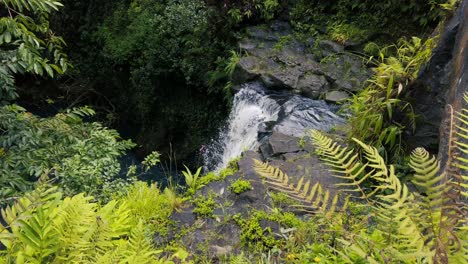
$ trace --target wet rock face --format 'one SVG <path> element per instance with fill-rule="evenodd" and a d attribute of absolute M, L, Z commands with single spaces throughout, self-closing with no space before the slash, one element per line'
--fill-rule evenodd
<path fill-rule="evenodd" d="M 370 72 L 361 59 L 355 56 L 345 53 L 343 45 L 327 40 L 323 40 L 317 43 L 312 37 L 303 43 L 294 38 L 288 23 L 275 21 L 268 26 L 256 26 L 248 28 L 246 37 L 239 42 L 239 48 L 248 55 L 241 58 L 233 75 L 233 83 L 240 84 L 254 80 L 261 80 L 268 89 L 282 89 L 289 90 L 307 97 L 315 99 L 320 97 L 330 90 L 356 92 L 363 88 L 363 84 L 370 76 Z"/>
<path fill-rule="evenodd" d="M 415 114 L 418 116 L 415 133 L 408 131 L 407 141 L 411 143 L 410 148 L 421 146 L 425 147 L 433 152 L 446 153 L 448 136 L 445 130 L 448 126 L 449 114 L 446 105 L 451 105 L 455 111 L 459 111 L 463 99 L 463 93 L 467 91 L 468 85 L 468 72 L 466 68 L 468 64 L 468 54 L 467 50 L 468 36 L 468 1 L 461 1 L 459 8 L 452 18 L 446 24 L 441 33 L 437 47 L 433 50 L 431 59 L 421 70 L 417 79 L 407 90 L 407 95 L 413 107 Z"/>

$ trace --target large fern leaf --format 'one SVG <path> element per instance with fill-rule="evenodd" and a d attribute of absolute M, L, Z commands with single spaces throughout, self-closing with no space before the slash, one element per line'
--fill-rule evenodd
<path fill-rule="evenodd" d="M 348 193 L 356 193 L 360 194 L 354 198 L 366 200 L 369 204 L 373 200 L 369 199 L 381 189 L 370 189 L 365 187 L 363 184 L 371 178 L 379 179 L 381 172 L 377 174 L 376 171 L 379 167 L 374 164 L 363 164 L 359 159 L 359 155 L 347 147 L 343 147 L 317 130 L 311 130 L 310 134 L 312 145 L 316 148 L 316 152 L 323 161 L 332 168 L 330 171 L 332 176 L 348 181 L 344 183 L 337 184 L 342 190 Z M 380 165 L 380 170 L 384 169 Z"/>
<path fill-rule="evenodd" d="M 319 211 L 324 213 L 328 218 L 336 210 L 339 198 L 338 194 L 331 197 L 329 190 L 324 190 L 319 183 L 311 184 L 311 180 L 307 180 L 303 177 L 295 184 L 291 183 L 287 174 L 283 172 L 279 169 L 255 159 L 254 160 L 254 169 L 265 181 L 269 188 L 282 193 L 286 195 L 290 198 L 300 203 L 294 206 L 309 212 Z M 346 203 L 342 206 L 346 208 Z"/>

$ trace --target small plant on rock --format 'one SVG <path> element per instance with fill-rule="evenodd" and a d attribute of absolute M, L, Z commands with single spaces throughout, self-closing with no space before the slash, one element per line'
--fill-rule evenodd
<path fill-rule="evenodd" d="M 246 180 L 243 180 L 239 179 L 237 180 L 231 184 L 230 188 L 232 192 L 236 194 L 240 194 L 249 190 L 252 190 L 252 187 L 250 182 Z"/>
<path fill-rule="evenodd" d="M 192 174 L 192 173 L 188 167 L 184 165 L 184 166 L 186 169 L 186 171 L 182 171 L 183 174 L 185 178 L 185 181 L 188 187 L 188 193 L 189 195 L 193 195 L 199 188 L 203 187 L 203 186 L 199 180 L 200 176 L 201 168 L 200 166 L 194 174 Z"/>

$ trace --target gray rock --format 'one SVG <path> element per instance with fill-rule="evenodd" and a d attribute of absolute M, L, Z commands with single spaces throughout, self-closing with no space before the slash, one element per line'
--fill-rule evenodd
<path fill-rule="evenodd" d="M 276 71 L 271 72 L 262 74 L 261 79 L 265 86 L 269 88 L 276 89 L 286 89 L 291 90 L 296 88 L 299 79 L 301 75 L 301 73 L 298 68 L 288 68 L 284 69 L 280 69 Z"/>
<path fill-rule="evenodd" d="M 339 90 L 343 90 L 353 92 L 357 92 L 361 90 L 365 82 L 371 75 L 371 73 L 362 60 L 356 56 L 345 54 L 335 55 L 327 57 L 320 65 L 320 68 L 325 76 L 333 83 L 333 89 Z"/>
<path fill-rule="evenodd" d="M 342 102 L 350 98 L 349 94 L 343 91 L 330 91 L 332 92 L 327 92 L 325 98 L 326 101 L 336 103 Z"/>
<path fill-rule="evenodd" d="M 275 20 L 275 21 L 272 22 L 270 26 L 270 29 L 276 33 L 288 35 L 291 33 L 291 27 L 288 22 Z"/>
<path fill-rule="evenodd" d="M 261 40 L 274 41 L 278 40 L 279 38 L 276 34 L 272 34 L 272 33 L 269 29 L 264 27 L 265 26 L 253 26 L 255 27 L 251 27 L 247 28 L 247 33 L 248 37 L 255 39 Z"/>
<path fill-rule="evenodd" d="M 329 86 L 329 84 L 324 76 L 320 76 L 312 74 L 307 74 L 299 79 L 298 83 L 296 88 L 300 91 L 301 94 L 305 96 L 310 98 L 315 99 L 319 98 L 322 93 L 328 90 Z"/>
<path fill-rule="evenodd" d="M 323 96 L 330 89 L 348 91 L 354 93 L 360 91 L 364 83 L 370 76 L 370 72 L 360 58 L 344 53 L 344 46 L 329 40 L 321 40 L 317 46 L 315 38 L 310 38 L 304 43 L 296 39 L 291 33 L 291 28 L 287 22 L 274 21 L 268 26 L 256 26 L 248 28 L 246 37 L 239 42 L 239 47 L 249 55 L 241 59 L 232 77 L 233 84 L 239 84 L 254 80 L 263 82 L 267 88 L 290 90 L 315 99 Z M 314 57 L 323 55 L 328 56 L 319 63 Z M 308 49 L 314 49 L 314 52 L 309 52 Z M 281 38 L 288 35 L 287 39 Z M 313 75 L 324 75 L 319 77 Z"/>
<path fill-rule="evenodd" d="M 329 173 L 330 168 L 317 158 L 313 153 L 309 154 L 304 154 L 303 152 L 299 152 L 288 155 L 288 161 L 280 160 L 274 160 L 269 163 L 275 167 L 279 167 L 283 172 L 287 174 L 292 182 L 298 182 L 303 176 L 305 180 L 311 180 L 312 185 L 318 183 L 325 189 L 323 190 L 328 190 L 333 197 L 339 190 L 337 184 L 345 182 L 341 179 L 333 176 Z"/>
<path fill-rule="evenodd" d="M 340 53 L 344 52 L 344 46 L 341 45 L 335 42 L 328 40 L 321 40 L 319 43 L 319 47 L 323 49 L 324 52 L 328 52 L 329 53 L 325 55 L 327 55 L 336 53 Z"/>
<path fill-rule="evenodd" d="M 468 51 L 467 47 L 468 35 L 468 1 L 459 1 L 460 3 L 458 8 L 451 19 L 445 23 L 442 33 L 434 32 L 440 34 L 437 47 L 432 50 L 432 56 L 429 62 L 420 70 L 417 80 L 403 90 L 404 96 L 409 99 L 415 114 L 419 117 L 416 124 L 416 131 L 412 131 L 412 127 L 408 125 L 406 133 L 408 139 L 409 149 L 423 146 L 431 152 L 439 152 L 438 157 L 443 167 L 449 158 L 448 151 L 451 145 L 450 126 L 450 122 L 453 117 L 447 107 L 447 105 L 453 106 L 453 112 L 460 112 L 462 108 L 467 108 L 464 104 L 463 95 L 467 92 L 468 86 Z"/>
<path fill-rule="evenodd" d="M 300 151 L 299 143 L 299 139 L 295 137 L 290 136 L 275 132 L 269 137 L 268 142 L 269 146 L 270 146 L 272 151 L 271 156 L 276 157 L 274 156 L 278 156 L 282 154 L 296 152 Z"/>
<path fill-rule="evenodd" d="M 255 79 L 255 77 L 259 75 L 257 72 L 257 69 L 262 62 L 259 58 L 251 56 L 246 56 L 248 57 L 242 57 L 236 67 L 232 76 L 232 79 L 233 83 L 237 84 L 241 84 L 249 81 Z"/>

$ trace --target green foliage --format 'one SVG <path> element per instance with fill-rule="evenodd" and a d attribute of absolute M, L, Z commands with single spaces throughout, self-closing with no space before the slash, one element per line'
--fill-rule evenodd
<path fill-rule="evenodd" d="M 108 199 L 113 194 L 123 191 L 125 187 L 131 183 L 133 179 L 122 179 L 117 176 L 120 170 L 118 159 L 125 151 L 135 145 L 129 141 L 121 140 L 117 132 L 106 128 L 98 123 L 83 122 L 82 118 L 87 117 L 95 113 L 92 109 L 85 107 L 72 109 L 49 118 L 42 118 L 35 116 L 16 105 L 8 105 L 0 108 L 0 145 L 4 154 L 0 157 L 0 190 L 1 196 L 0 203 L 4 203 L 21 193 L 30 189 L 39 176 L 47 174 L 51 180 L 56 181 L 66 195 L 72 195 L 82 192 L 95 196 L 100 199 Z"/>
<path fill-rule="evenodd" d="M 298 0 L 292 5 L 290 14 L 294 26 L 301 32 L 315 35 L 321 28 L 326 27 L 330 36 L 338 42 L 353 41 L 364 42 L 368 39 L 375 33 L 384 33 L 397 37 L 414 32 L 421 32 L 421 26 L 424 29 L 429 29 L 438 23 L 443 17 L 445 12 L 439 5 L 445 4 L 446 0 L 423 1 L 419 0 L 414 0 L 403 2 L 396 0 L 375 1 L 369 0 L 362 1 L 344 0 L 327 1 L 313 0 Z"/>
<path fill-rule="evenodd" d="M 360 259 L 370 263 L 379 263 L 383 261 L 410 263 L 422 262 L 435 263 L 448 263 L 449 259 L 462 260 L 466 254 L 466 248 L 460 238 L 466 236 L 466 230 L 461 228 L 465 220 L 462 212 L 466 212 L 467 204 L 461 198 L 460 191 L 456 197 L 450 193 L 452 181 L 462 184 L 465 179 L 461 177 L 446 178 L 446 174 L 453 165 L 448 164 L 444 171 L 440 171 L 438 162 L 423 149 L 419 148 L 414 151 L 411 157 L 411 167 L 415 170 L 414 183 L 422 189 L 421 194 L 410 192 L 407 186 L 401 183 L 395 174 L 395 170 L 393 166 L 388 167 L 376 149 L 355 139 L 357 143 L 363 150 L 366 163 L 362 163 L 357 160 L 358 155 L 352 150 L 340 146 L 318 132 L 314 130 L 311 135 L 313 144 L 324 161 L 331 166 L 336 176 L 349 181 L 339 185 L 352 187 L 348 192 L 361 194 L 358 199 L 365 200 L 370 208 L 372 216 L 376 224 L 375 229 L 362 232 L 338 239 L 343 246 L 339 253 L 350 262 L 354 262 Z M 372 190 L 365 190 L 362 183 L 370 180 L 375 181 Z M 467 131 L 462 130 L 461 134 L 465 135 Z"/>
<path fill-rule="evenodd" d="M 232 192 L 236 194 L 240 194 L 247 191 L 252 189 L 252 187 L 250 181 L 238 179 L 239 180 L 237 180 L 231 184 L 230 188 Z"/>
<path fill-rule="evenodd" d="M 178 159 L 186 158 L 214 133 L 226 113 L 227 107 L 224 97 L 228 98 L 224 88 L 229 78 L 223 72 L 228 51 L 232 49 L 229 36 L 225 35 L 224 23 L 219 23 L 218 14 L 202 0 L 167 0 L 163 1 L 136 0 L 132 1 L 120 1 L 114 5 L 114 10 L 95 31 L 87 34 L 91 39 L 87 50 L 83 54 L 96 54 L 87 65 L 80 64 L 80 68 L 85 76 L 93 80 L 91 84 L 94 89 L 108 96 L 118 109 L 132 109 L 132 111 L 120 111 L 120 117 L 139 127 L 137 138 L 139 143 L 149 150 L 157 149 L 168 154 L 170 147 L 178 150 Z"/>
<path fill-rule="evenodd" d="M 59 0 L 29 0 L 23 1 L 9 0 L 5 0 L 0 3 L 2 9 L 0 21 L 0 103 L 5 103 L 18 97 L 14 84 L 14 74 L 32 73 L 41 76 L 48 76 L 53 77 L 55 73 L 63 74 L 70 65 L 66 55 L 61 51 L 65 44 L 62 38 L 55 36 L 49 27 L 49 16 L 53 11 L 57 11 L 62 5 Z"/>
<path fill-rule="evenodd" d="M 365 38 L 369 36 L 369 32 L 367 30 L 363 29 L 362 30 L 359 26 L 352 24 L 347 24 L 343 22 L 336 22 L 334 23 L 329 25 L 327 30 L 329 35 L 331 39 L 339 43 L 343 44 L 348 41 L 353 41 L 355 42 L 360 41 Z"/>
<path fill-rule="evenodd" d="M 369 85 L 362 91 L 358 95 L 354 96 L 352 103 L 347 108 L 352 114 L 349 120 L 349 137 L 358 139 L 369 143 L 370 145 L 375 146 L 382 152 L 385 150 L 389 161 L 393 161 L 403 152 L 404 148 L 402 137 L 403 132 L 408 126 L 414 130 L 416 122 L 411 104 L 402 99 L 400 95 L 404 94 L 405 89 L 415 78 L 421 66 L 429 60 L 435 37 L 424 42 L 420 38 L 413 37 L 410 41 L 400 40 L 398 45 L 391 46 L 379 50 L 378 54 L 378 58 L 375 62 L 374 75 L 369 81 Z M 366 46 L 368 51 L 376 52 L 376 48 L 375 44 Z M 386 56 L 394 50 L 395 50 L 395 56 Z"/>
<path fill-rule="evenodd" d="M 267 163 L 261 162 L 255 159 L 254 162 L 254 169 L 265 181 L 270 189 L 283 193 L 289 198 L 296 201 L 298 204 L 292 206 L 307 212 L 313 212 L 317 210 L 324 212 L 327 217 L 331 215 L 336 209 L 338 201 L 338 196 L 336 195 L 330 198 L 330 192 L 327 190 L 324 191 L 318 182 L 311 186 L 311 180 L 308 180 L 302 177 L 297 184 L 290 183 L 288 175 L 277 168 L 271 166 Z M 345 203 L 344 207 L 346 207 Z"/>
<path fill-rule="evenodd" d="M 245 20 L 249 20 L 254 19 L 258 20 L 260 19 L 268 21 L 274 18 L 278 14 L 281 9 L 280 1 L 276 0 L 236 0 L 234 1 L 230 1 L 225 5 L 228 9 L 229 20 L 231 24 L 235 25 L 240 23 Z"/>
<path fill-rule="evenodd" d="M 184 165 L 186 169 L 186 171 L 182 171 L 183 174 L 185 179 L 185 182 L 188 187 L 188 191 L 187 191 L 189 195 L 193 195 L 199 188 L 203 187 L 203 186 L 200 180 L 200 175 L 202 167 L 199 167 L 195 173 L 193 175 L 189 168 Z"/>
<path fill-rule="evenodd" d="M 195 204 L 195 208 L 193 209 L 193 213 L 202 218 L 208 218 L 213 217 L 213 210 L 214 210 L 216 206 L 216 202 L 213 198 L 213 194 L 210 194 L 207 198 L 200 196 L 196 198 L 193 202 Z"/>
<path fill-rule="evenodd" d="M 244 219 L 239 215 L 234 215 L 234 221 L 240 226 L 241 230 L 241 236 L 240 234 L 241 241 L 244 245 L 251 249 L 262 251 L 266 249 L 270 249 L 281 243 L 281 240 L 276 240 L 272 231 L 270 227 L 263 228 L 260 223 L 261 220 L 270 220 L 268 215 L 264 212 L 255 212 L 251 214 L 249 219 Z"/>
<path fill-rule="evenodd" d="M 159 156 L 160 158 L 160 154 L 158 152 L 154 151 L 147 155 L 142 163 L 142 164 L 144 167 L 145 172 L 149 171 L 152 167 L 156 166 L 160 161 Z"/>
<path fill-rule="evenodd" d="M 241 57 L 240 54 L 235 51 L 231 50 L 230 53 L 231 55 L 225 68 L 225 72 L 230 76 L 232 75 L 236 67 L 239 62 Z"/>
<path fill-rule="evenodd" d="M 35 191 L 27 194 L 12 205 L 2 210 L 2 215 L 6 225 L 0 224 L 0 242 L 6 248 L 0 251 L 0 256 L 8 263 L 73 263 L 77 262 L 94 263 L 170 263 L 158 259 L 159 251 L 154 248 L 151 241 L 152 234 L 146 224 L 148 220 L 163 217 L 153 215 L 149 216 L 145 211 L 140 215 L 140 209 L 151 210 L 151 206 L 161 206 L 161 201 L 156 204 L 147 204 L 137 203 L 129 204 L 127 199 L 121 200 L 113 200 L 102 206 L 92 202 L 92 198 L 79 194 L 72 197 L 62 198 L 62 194 L 55 187 L 49 188 L 41 184 Z M 133 191 L 145 189 L 140 183 Z M 142 197 L 150 200 L 151 194 L 147 193 L 150 197 Z M 155 213 L 165 212 L 162 210 Z"/>
<path fill-rule="evenodd" d="M 287 195 L 281 192 L 272 192 L 269 194 L 275 206 L 280 208 L 290 206 L 296 204 L 296 201 L 295 201 L 287 196 Z"/>
<path fill-rule="evenodd" d="M 240 160 L 240 156 L 236 158 L 232 159 L 225 168 L 221 170 L 217 173 L 213 172 L 210 172 L 200 178 L 200 186 L 204 186 L 211 182 L 216 181 L 224 180 L 227 176 L 233 175 L 237 172 L 239 171 L 238 161 Z"/>
<path fill-rule="evenodd" d="M 173 211 L 179 208 L 173 202 L 177 199 L 177 195 L 165 190 L 162 194 L 158 187 L 154 184 L 148 186 L 148 184 L 144 182 L 136 182 L 135 184 L 129 187 L 127 195 L 120 199 L 127 204 L 130 209 L 130 214 L 135 218 L 139 219 L 145 227 L 152 233 L 156 232 L 165 234 L 169 223 L 169 217 Z"/>
<path fill-rule="evenodd" d="M 285 46 L 286 45 L 292 41 L 292 36 L 290 35 L 286 35 L 288 36 L 281 36 L 277 43 L 273 46 L 273 50 L 278 52 L 282 51 Z"/>

